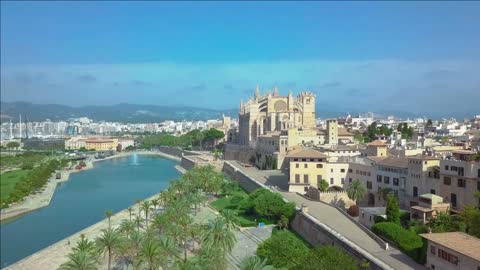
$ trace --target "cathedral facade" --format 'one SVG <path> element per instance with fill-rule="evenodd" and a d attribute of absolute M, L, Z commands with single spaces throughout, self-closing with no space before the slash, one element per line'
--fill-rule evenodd
<path fill-rule="evenodd" d="M 315 95 L 311 92 L 307 91 L 301 92 L 298 96 L 294 97 L 290 91 L 287 96 L 280 96 L 276 86 L 273 91 L 268 91 L 261 97 L 259 87 L 257 86 L 254 95 L 246 103 L 240 102 L 238 138 L 238 144 L 253 147 L 255 147 L 258 138 L 264 135 L 288 130 L 293 128 L 308 129 L 315 129 Z"/>

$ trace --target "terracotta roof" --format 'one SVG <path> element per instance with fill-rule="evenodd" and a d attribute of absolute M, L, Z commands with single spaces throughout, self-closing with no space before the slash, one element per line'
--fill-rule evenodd
<path fill-rule="evenodd" d="M 476 154 L 476 152 L 469 150 L 453 150 L 452 153 L 457 154 Z"/>
<path fill-rule="evenodd" d="M 350 132 L 348 132 L 346 128 L 338 128 L 338 136 L 354 136 L 354 134 Z"/>
<path fill-rule="evenodd" d="M 465 233 L 459 232 L 447 232 L 445 233 L 435 233 L 419 234 L 424 238 L 448 248 L 464 255 L 472 258 L 480 262 L 480 239 L 476 238 Z"/>
<path fill-rule="evenodd" d="M 297 149 L 290 151 L 287 155 L 287 157 L 304 158 L 324 158 L 328 157 L 324 154 L 316 150 L 312 149 L 304 148 L 299 148 L 301 149 Z"/>
<path fill-rule="evenodd" d="M 429 156 L 420 154 L 416 154 L 418 155 L 410 156 L 407 158 L 413 159 L 430 160 L 439 160 L 439 158 L 433 156 Z"/>
<path fill-rule="evenodd" d="M 373 157 L 366 157 L 376 162 L 377 164 L 385 166 L 394 167 L 407 168 L 408 166 L 408 161 L 406 158 L 388 157 L 375 157 L 371 156 Z"/>
<path fill-rule="evenodd" d="M 386 146 L 384 147 L 388 146 L 383 142 L 379 140 L 376 140 L 368 144 L 370 146 Z"/>

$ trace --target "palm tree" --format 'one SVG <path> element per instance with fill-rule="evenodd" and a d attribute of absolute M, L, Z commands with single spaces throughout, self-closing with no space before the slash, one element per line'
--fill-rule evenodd
<path fill-rule="evenodd" d="M 142 202 L 141 207 L 141 208 L 144 212 L 145 213 L 146 227 L 148 230 L 148 217 L 150 209 L 151 203 L 150 205 L 150 201 L 146 200 Z"/>
<path fill-rule="evenodd" d="M 73 251 L 76 252 L 87 252 L 94 256 L 95 252 L 95 248 L 96 250 L 95 244 L 94 242 L 87 239 L 84 234 L 82 234 L 80 235 L 80 239 L 77 243 L 76 247 L 73 248 Z"/>
<path fill-rule="evenodd" d="M 138 215 L 140 215 L 141 211 L 141 206 L 142 200 L 141 199 L 137 199 L 136 201 L 138 208 Z"/>
<path fill-rule="evenodd" d="M 93 255 L 88 252 L 82 251 L 76 251 L 67 255 L 68 259 L 68 261 L 60 266 L 59 269 L 62 270 L 96 270 L 98 269 L 96 260 L 93 256 Z"/>
<path fill-rule="evenodd" d="M 240 264 L 240 270 L 273 270 L 276 268 L 270 265 L 267 265 L 267 259 L 262 260 L 260 257 L 256 256 L 250 256 L 252 257 L 247 257 L 242 260 Z"/>
<path fill-rule="evenodd" d="M 164 212 L 155 216 L 152 222 L 153 227 L 157 229 L 160 235 L 163 231 L 164 231 L 166 226 L 170 223 L 171 223 L 172 219 L 169 213 Z"/>
<path fill-rule="evenodd" d="M 220 212 L 223 217 L 226 225 L 228 229 L 234 229 L 235 227 L 235 221 L 237 220 L 237 216 L 238 216 L 237 212 L 229 209 L 226 209 Z"/>
<path fill-rule="evenodd" d="M 119 231 L 128 235 L 135 230 L 135 226 L 136 226 L 134 222 L 130 220 L 123 220 L 121 224 L 120 223 Z"/>
<path fill-rule="evenodd" d="M 127 208 L 127 209 L 129 213 L 129 218 L 131 222 L 132 219 L 132 215 L 133 209 L 131 206 Z"/>
<path fill-rule="evenodd" d="M 223 254 L 223 257 L 227 253 L 231 251 L 236 242 L 236 238 L 231 228 L 226 225 L 224 218 L 219 217 L 213 220 L 211 219 L 204 236 L 202 246 L 204 246 L 208 249 L 214 247 L 218 248 Z"/>
<path fill-rule="evenodd" d="M 157 206 L 158 206 L 160 201 L 159 200 L 158 198 L 155 198 L 151 200 L 151 204 L 153 207 L 156 212 Z"/>
<path fill-rule="evenodd" d="M 111 262 L 113 255 L 114 257 L 113 251 L 117 248 L 118 248 L 122 241 L 121 235 L 117 231 L 110 229 L 107 230 L 103 229 L 101 234 L 96 240 L 97 247 L 108 255 L 108 268 L 106 269 L 110 270 L 111 268 Z"/>
<path fill-rule="evenodd" d="M 105 214 L 108 219 L 108 227 L 110 230 L 111 226 L 111 218 L 113 214 L 110 210 L 106 210 L 105 213 Z"/>
<path fill-rule="evenodd" d="M 137 227 L 137 231 L 141 230 L 140 229 L 140 226 L 142 222 L 142 218 L 138 215 L 136 215 L 134 220 L 134 224 L 135 223 Z"/>
<path fill-rule="evenodd" d="M 349 198 L 355 202 L 356 205 L 357 203 L 357 201 L 363 199 L 365 196 L 367 192 L 367 191 L 364 185 L 357 179 L 355 179 L 351 184 L 347 191 L 347 194 Z"/>
<path fill-rule="evenodd" d="M 152 238 L 148 238 L 142 243 L 139 254 L 138 253 L 139 264 L 144 263 L 147 265 L 147 269 L 151 270 L 158 269 L 161 263 L 163 258 L 161 256 L 161 247 L 156 239 Z"/>

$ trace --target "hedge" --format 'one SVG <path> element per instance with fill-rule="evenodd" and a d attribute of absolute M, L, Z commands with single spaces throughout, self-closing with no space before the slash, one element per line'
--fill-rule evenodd
<path fill-rule="evenodd" d="M 409 230 L 404 229 L 403 227 L 397 224 L 389 222 L 381 222 L 373 225 L 372 230 L 375 233 L 395 243 L 401 251 L 405 253 L 416 261 L 420 264 L 424 264 L 426 259 L 426 245 L 420 236 Z"/>

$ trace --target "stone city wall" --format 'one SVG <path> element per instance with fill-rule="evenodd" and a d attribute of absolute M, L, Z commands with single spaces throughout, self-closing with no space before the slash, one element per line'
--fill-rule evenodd
<path fill-rule="evenodd" d="M 257 189 L 260 188 L 267 188 L 266 186 L 257 181 L 245 174 L 243 172 L 239 170 L 229 162 L 225 161 L 223 166 L 223 170 L 222 170 L 226 176 L 238 182 L 242 188 L 246 190 L 248 192 L 252 192 Z"/>
<path fill-rule="evenodd" d="M 324 245 L 334 245 L 344 250 L 351 256 L 359 261 L 366 260 L 370 263 L 369 269 L 375 270 L 380 269 L 394 269 L 387 265 L 375 257 L 335 231 L 308 214 L 298 211 L 291 223 L 291 228 L 295 231 L 313 246 Z"/>

